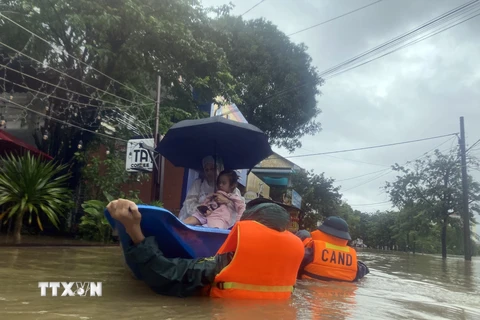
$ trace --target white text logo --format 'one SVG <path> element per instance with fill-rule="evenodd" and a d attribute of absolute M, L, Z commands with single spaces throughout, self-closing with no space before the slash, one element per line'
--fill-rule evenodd
<path fill-rule="evenodd" d="M 100 282 L 39 282 L 38 286 L 40 289 L 41 296 L 47 296 L 47 292 L 50 287 L 51 291 L 51 296 L 58 296 L 61 291 L 61 296 L 102 296 L 102 283 Z"/>

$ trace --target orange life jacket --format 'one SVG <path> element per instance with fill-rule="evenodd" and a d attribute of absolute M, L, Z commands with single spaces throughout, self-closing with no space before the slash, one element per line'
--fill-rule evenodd
<path fill-rule="evenodd" d="M 217 254 L 235 252 L 232 260 L 222 271 L 218 273 L 210 289 L 210 297 L 245 299 L 288 299 L 292 294 L 298 271 L 304 256 L 304 247 L 300 239 L 288 231 L 278 232 L 254 221 L 238 221 Z"/>
<path fill-rule="evenodd" d="M 310 238 L 305 238 L 303 241 L 304 246 L 307 246 L 310 241 L 312 241 L 312 240 L 311 236 Z"/>
<path fill-rule="evenodd" d="M 313 241 L 307 244 L 307 247 L 313 247 L 314 251 L 314 257 L 313 262 L 304 267 L 301 274 L 301 279 L 335 280 L 344 281 L 354 281 L 357 273 L 357 258 L 356 251 L 352 248 L 347 246 L 347 240 L 340 239 L 317 230 L 311 233 Z"/>

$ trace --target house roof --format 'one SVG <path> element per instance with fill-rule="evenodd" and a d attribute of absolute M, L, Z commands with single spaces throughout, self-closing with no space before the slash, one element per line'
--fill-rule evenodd
<path fill-rule="evenodd" d="M 28 151 L 35 155 L 49 160 L 53 159 L 51 156 L 39 150 L 33 146 L 25 142 L 11 134 L 5 131 L 0 129 L 0 144 L 2 152 L 9 152 Z"/>
<path fill-rule="evenodd" d="M 285 161 L 292 165 L 292 167 L 296 167 L 300 168 L 300 166 L 299 166 L 293 162 L 284 157 L 279 154 L 275 152 L 273 153 L 276 157 L 280 158 Z"/>

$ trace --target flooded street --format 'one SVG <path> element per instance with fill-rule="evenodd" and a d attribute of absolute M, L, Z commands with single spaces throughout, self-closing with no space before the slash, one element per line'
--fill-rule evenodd
<path fill-rule="evenodd" d="M 470 263 L 464 263 L 463 258 L 450 256 L 445 263 L 437 256 L 384 252 L 360 252 L 359 256 L 371 268 L 371 274 L 357 284 L 343 283 L 319 283 L 299 282 L 293 299 L 287 302 L 253 301 L 233 301 L 203 298 L 171 298 L 157 295 L 141 282 L 134 279 L 123 266 L 120 248 L 63 248 L 46 247 L 42 248 L 0 248 L 0 320 L 53 319 L 219 319 L 398 319 L 480 319 L 480 261 L 477 257 Z M 103 282 L 103 297 L 60 297 L 64 289 L 59 288 L 59 296 L 53 298 L 49 288 L 45 297 L 41 297 L 37 282 Z"/>

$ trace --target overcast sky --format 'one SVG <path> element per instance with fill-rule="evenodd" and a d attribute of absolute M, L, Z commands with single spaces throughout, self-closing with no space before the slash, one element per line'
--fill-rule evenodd
<path fill-rule="evenodd" d="M 303 147 L 297 150 L 293 155 L 340 150 L 416 139 L 459 132 L 459 116 L 465 116 L 467 143 L 472 144 L 480 138 L 480 66 L 480 42 L 476 33 L 480 28 L 480 16 L 428 39 L 330 79 L 320 89 L 322 94 L 317 100 L 322 112 L 319 117 L 323 130 L 315 136 L 309 136 L 302 139 Z M 468 1 L 466 0 L 384 0 L 369 7 L 310 30 L 291 36 L 291 41 L 305 43 L 316 67 L 321 71 L 325 70 L 412 29 Z M 317 174 L 322 172 L 338 181 L 345 199 L 355 208 L 364 211 L 384 210 L 391 208 L 390 203 L 370 205 L 388 200 L 387 196 L 381 188 L 387 180 L 393 180 L 396 174 L 386 171 L 354 179 L 350 178 L 386 169 L 395 162 L 402 163 L 416 158 L 445 142 L 439 149 L 444 150 L 452 147 L 455 142 L 450 138 L 434 140 L 399 146 L 338 154 L 331 156 L 318 156 L 290 159 L 305 169 L 314 169 Z M 277 25 L 280 30 L 289 34 L 374 2 L 374 0 L 266 0 L 244 16 L 245 20 L 263 17 Z M 234 0 L 234 14 L 242 14 L 260 0 Z M 224 4 L 226 0 L 203 0 L 205 6 Z M 283 156 L 292 156 L 285 149 L 274 149 Z M 472 151 L 480 156 L 480 150 Z"/>

